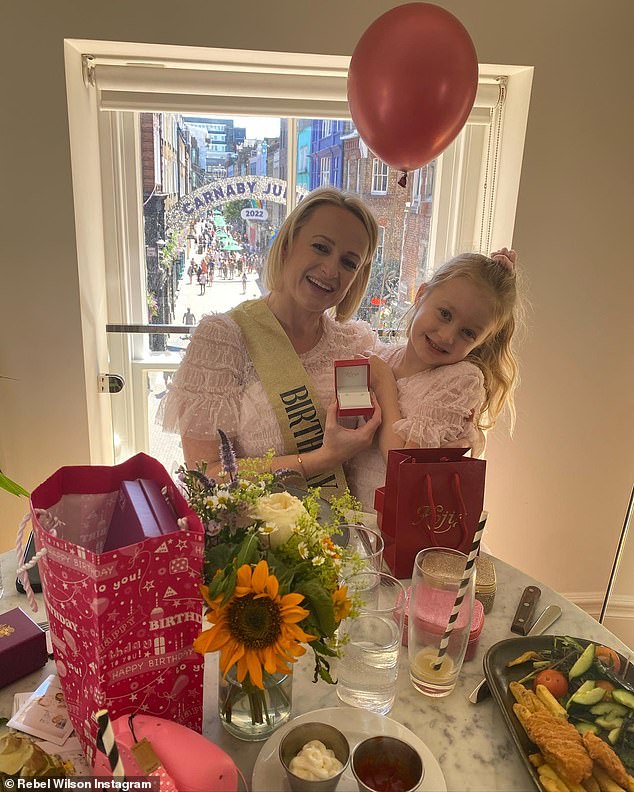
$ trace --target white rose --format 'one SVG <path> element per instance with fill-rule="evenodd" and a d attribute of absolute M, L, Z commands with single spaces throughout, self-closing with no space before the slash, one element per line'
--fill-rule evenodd
<path fill-rule="evenodd" d="M 286 492 L 282 492 L 264 496 L 259 499 L 251 511 L 251 516 L 268 524 L 278 529 L 270 534 L 271 547 L 275 549 L 283 544 L 289 539 L 300 516 L 308 514 L 302 502 L 296 497 Z"/>

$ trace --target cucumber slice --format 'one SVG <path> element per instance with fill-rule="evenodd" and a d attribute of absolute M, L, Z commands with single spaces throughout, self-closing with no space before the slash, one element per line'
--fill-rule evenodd
<path fill-rule="evenodd" d="M 593 723 L 584 721 L 580 721 L 574 724 L 578 732 L 582 735 L 589 732 L 596 734 L 600 731 L 598 726 Z"/>
<path fill-rule="evenodd" d="M 568 710 L 572 704 L 576 702 L 576 697 L 581 694 L 583 694 L 592 690 L 595 689 L 595 680 L 587 680 L 586 682 L 582 683 L 578 689 L 572 694 L 568 701 L 566 705 L 566 709 Z M 603 690 L 602 696 L 596 698 L 594 704 L 596 704 L 602 699 L 604 692 Z"/>
<path fill-rule="evenodd" d="M 592 665 L 595 655 L 595 645 L 591 643 L 585 649 L 569 671 L 568 676 L 570 680 L 580 676 L 589 670 Z"/>
<path fill-rule="evenodd" d="M 621 717 L 626 715 L 628 711 L 628 708 L 620 704 L 609 701 L 607 702 L 603 701 L 595 705 L 590 710 L 592 714 L 605 716 L 609 718 L 614 717 Z"/>
<path fill-rule="evenodd" d="M 615 745 L 619 738 L 621 730 L 620 726 L 610 730 L 608 736 L 608 740 L 610 744 Z"/>
<path fill-rule="evenodd" d="M 608 731 L 621 727 L 624 719 L 616 717 L 616 718 L 599 717 L 594 721 L 599 727 Z"/>
<path fill-rule="evenodd" d="M 590 707 L 598 703 L 602 698 L 604 694 L 604 690 L 601 688 L 593 688 L 593 689 L 582 691 L 577 691 L 570 699 L 569 704 L 573 703 L 574 704 L 586 707 Z"/>
<path fill-rule="evenodd" d="M 630 693 L 631 692 L 625 690 L 615 689 L 612 693 L 612 697 L 614 701 L 631 709 L 634 709 L 634 694 Z"/>

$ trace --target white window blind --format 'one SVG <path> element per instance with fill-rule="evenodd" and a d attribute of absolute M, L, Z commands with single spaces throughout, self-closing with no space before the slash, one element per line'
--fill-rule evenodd
<path fill-rule="evenodd" d="M 254 114 L 296 118 L 349 118 L 346 88 L 349 57 L 212 49 L 205 49 L 206 58 L 202 60 L 146 60 L 84 54 L 85 81 L 96 88 L 98 106 L 101 110 L 222 114 L 233 115 L 244 113 L 246 107 Z M 468 119 L 470 123 L 489 124 L 491 119 L 491 111 L 499 101 L 499 87 L 492 77 L 483 77 L 479 83 L 474 107 Z"/>

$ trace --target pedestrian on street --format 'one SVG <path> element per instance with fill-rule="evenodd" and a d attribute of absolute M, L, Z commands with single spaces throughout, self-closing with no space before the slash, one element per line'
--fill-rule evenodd
<path fill-rule="evenodd" d="M 188 268 L 187 273 L 189 277 L 189 284 L 192 285 L 193 281 L 193 277 L 196 272 L 195 261 L 193 257 Z"/>
<path fill-rule="evenodd" d="M 196 317 L 188 306 L 186 312 L 183 316 L 182 324 L 189 326 L 192 326 L 196 324 Z M 181 340 L 190 340 L 190 336 L 188 333 L 187 335 L 181 336 Z"/>
<path fill-rule="evenodd" d="M 198 283 L 200 288 L 199 297 L 205 294 L 207 282 L 207 274 L 200 268 L 198 276 Z"/>
<path fill-rule="evenodd" d="M 246 294 L 247 282 L 247 277 L 246 272 L 243 272 L 242 279 L 242 295 Z"/>

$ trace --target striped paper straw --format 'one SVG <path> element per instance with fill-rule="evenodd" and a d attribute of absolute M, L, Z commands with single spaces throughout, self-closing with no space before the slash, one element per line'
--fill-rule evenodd
<path fill-rule="evenodd" d="M 104 709 L 99 711 L 95 714 L 95 718 L 99 727 L 96 742 L 97 748 L 107 756 L 113 776 L 125 780 L 125 772 L 115 739 L 113 730 L 108 710 Z"/>
<path fill-rule="evenodd" d="M 453 607 L 444 633 L 440 643 L 437 657 L 431 667 L 435 670 L 439 670 L 442 664 L 442 659 L 446 652 L 451 634 L 453 630 L 468 586 L 475 566 L 475 561 L 479 548 L 482 535 L 484 531 L 488 515 L 487 511 L 482 513 L 478 527 L 474 535 L 473 542 L 468 555 L 463 575 Z"/>

